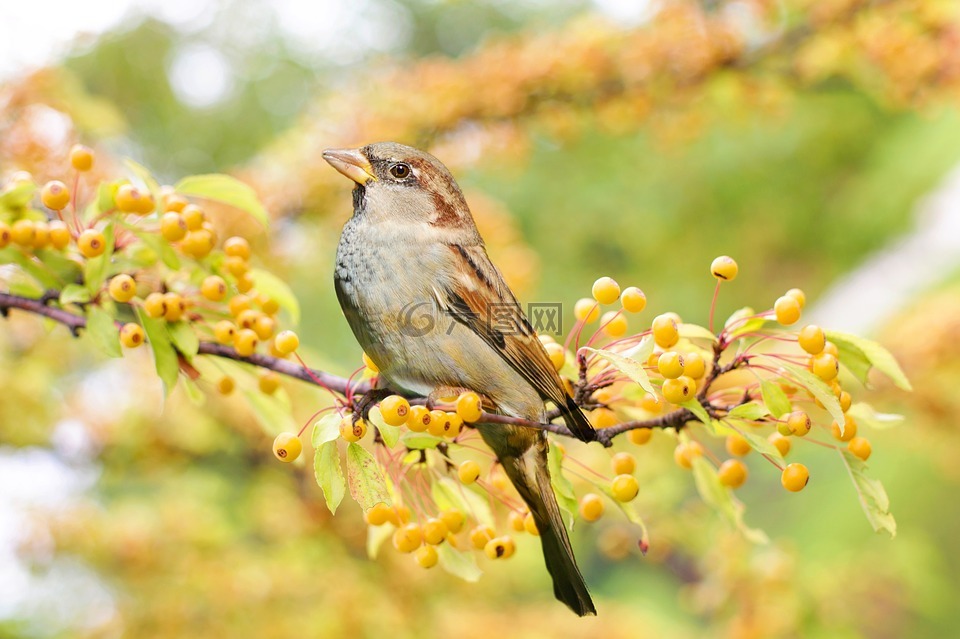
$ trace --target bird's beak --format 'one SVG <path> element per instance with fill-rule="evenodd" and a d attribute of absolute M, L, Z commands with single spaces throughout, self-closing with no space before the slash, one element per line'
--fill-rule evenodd
<path fill-rule="evenodd" d="M 323 158 L 340 173 L 361 185 L 377 180 L 373 173 L 373 169 L 365 156 L 357 149 L 327 149 L 322 154 Z"/>

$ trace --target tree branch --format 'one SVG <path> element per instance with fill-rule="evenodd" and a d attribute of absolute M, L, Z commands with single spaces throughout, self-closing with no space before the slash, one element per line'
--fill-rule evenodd
<path fill-rule="evenodd" d="M 351 383 L 348 379 L 319 370 L 306 367 L 296 362 L 263 354 L 243 356 L 230 346 L 208 341 L 200 341 L 198 354 L 225 358 L 270 370 L 313 385 L 323 387 L 340 394 L 363 393 L 370 389 L 366 382 Z M 41 299 L 36 299 L 0 292 L 0 315 L 6 317 L 12 308 L 48 318 L 66 326 L 75 337 L 87 326 L 85 317 L 48 304 L 60 296 L 52 292 Z M 645 428 L 681 428 L 688 421 L 697 419 L 688 409 L 679 409 L 657 418 L 625 422 L 597 431 L 597 439 L 605 448 L 612 445 L 614 437 L 630 430 Z M 559 411 L 551 410 L 545 413 L 546 422 L 539 422 L 506 415 L 484 412 L 480 421 L 484 423 L 494 423 L 516 425 L 540 430 L 568 437 L 574 437 L 573 433 L 563 425 L 549 421 L 559 416 Z M 736 361 L 718 369 L 715 365 L 716 376 L 733 368 Z M 414 403 L 425 403 L 427 398 L 414 398 Z"/>

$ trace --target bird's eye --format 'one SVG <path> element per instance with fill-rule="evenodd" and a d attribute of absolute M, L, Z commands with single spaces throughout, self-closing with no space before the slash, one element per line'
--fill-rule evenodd
<path fill-rule="evenodd" d="M 411 172 L 411 169 L 409 165 L 405 163 L 397 163 L 392 165 L 389 169 L 390 174 L 395 178 L 399 179 L 403 179 L 409 176 Z"/>

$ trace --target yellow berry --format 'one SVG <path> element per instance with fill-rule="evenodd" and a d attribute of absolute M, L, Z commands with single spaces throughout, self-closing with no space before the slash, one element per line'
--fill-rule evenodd
<path fill-rule="evenodd" d="M 415 553 L 415 559 L 418 565 L 425 569 L 430 569 L 437 565 L 439 559 L 439 555 L 435 547 L 429 545 L 425 545 L 418 548 Z"/>
<path fill-rule="evenodd" d="M 807 413 L 803 411 L 795 411 L 786 416 L 786 426 L 789 434 L 802 437 L 810 432 L 812 425 L 811 419 Z"/>
<path fill-rule="evenodd" d="M 44 249 L 50 240 L 49 227 L 45 221 L 38 221 L 34 223 L 34 236 L 32 246 L 35 249 Z"/>
<path fill-rule="evenodd" d="M 421 546 L 422 540 L 422 535 L 419 525 L 412 523 L 408 523 L 394 532 L 392 541 L 395 548 L 402 553 L 411 553 Z"/>
<path fill-rule="evenodd" d="M 368 369 L 374 373 L 379 373 L 379 369 L 373 361 L 369 357 L 364 351 L 362 357 L 364 364 Z"/>
<path fill-rule="evenodd" d="M 471 544 L 475 549 L 480 550 L 484 549 L 488 542 L 494 538 L 495 532 L 493 528 L 487 525 L 478 525 L 470 531 L 469 535 Z"/>
<path fill-rule="evenodd" d="M 5 223 L 0 220 L 0 249 L 4 248 L 10 244 L 11 238 L 11 230 L 9 226 Z M 69 242 L 69 235 L 68 240 Z"/>
<path fill-rule="evenodd" d="M 675 379 L 668 379 L 664 381 L 661 391 L 665 400 L 674 404 L 679 404 L 694 398 L 696 394 L 697 387 L 695 381 L 685 375 L 682 375 Z"/>
<path fill-rule="evenodd" d="M 408 417 L 406 421 L 406 425 L 408 429 L 414 432 L 424 432 L 428 430 L 432 419 L 430 412 L 426 407 L 420 405 L 410 406 Z"/>
<path fill-rule="evenodd" d="M 796 288 L 792 288 L 785 293 L 786 296 L 793 297 L 797 301 L 801 308 L 801 309 L 805 307 L 806 301 L 806 296 L 803 290 Z"/>
<path fill-rule="evenodd" d="M 58 220 L 53 220 L 48 224 L 51 245 L 58 250 L 63 250 L 68 246 L 71 240 L 71 233 L 65 222 Z M 2 230 L 0 230 L 0 249 L 6 244 L 2 240 Z"/>
<path fill-rule="evenodd" d="M 200 229 L 188 231 L 180 246 L 182 251 L 189 256 L 196 258 L 202 258 L 209 254 L 213 247 L 213 236 L 207 229 Z"/>
<path fill-rule="evenodd" d="M 748 476 L 748 471 L 747 467 L 742 461 L 735 459 L 729 459 L 722 463 L 718 470 L 718 477 L 721 484 L 730 488 L 734 489 L 738 488 L 744 484 Z"/>
<path fill-rule="evenodd" d="M 595 281 L 592 287 L 592 294 L 595 300 L 600 304 L 613 304 L 619 297 L 621 292 L 618 283 L 610 277 L 601 277 Z"/>
<path fill-rule="evenodd" d="M 361 419 L 354 421 L 352 415 L 348 415 L 342 419 L 339 430 L 342 438 L 348 442 L 356 442 L 364 438 L 367 432 L 367 426 L 365 420 Z"/>
<path fill-rule="evenodd" d="M 604 333 L 610 337 L 617 338 L 626 334 L 628 327 L 628 323 L 626 318 L 620 311 L 609 311 L 603 315 L 600 321 Z"/>
<path fill-rule="evenodd" d="M 249 272 L 249 264 L 245 259 L 235 256 L 228 256 L 224 261 L 223 267 L 234 277 L 242 277 Z"/>
<path fill-rule="evenodd" d="M 460 532 L 467 519 L 464 514 L 458 510 L 453 509 L 449 509 L 441 512 L 439 516 L 446 526 L 448 531 L 452 534 L 456 534 Z"/>
<path fill-rule="evenodd" d="M 410 412 L 410 406 L 408 401 L 403 397 L 396 395 L 392 395 L 381 401 L 379 405 L 382 417 L 388 425 L 399 427 L 405 424 Z"/>
<path fill-rule="evenodd" d="M 671 314 L 662 314 L 653 319 L 652 326 L 653 336 L 656 344 L 665 349 L 673 347 L 679 340 L 679 332 L 676 319 Z"/>
<path fill-rule="evenodd" d="M 266 340 L 270 338 L 276 329 L 276 321 L 272 318 L 260 313 L 256 319 L 252 327 L 255 331 L 261 340 Z"/>
<path fill-rule="evenodd" d="M 251 252 L 250 246 L 246 239 L 238 236 L 228 238 L 224 243 L 223 250 L 227 256 L 236 257 L 246 261 L 250 258 Z"/>
<path fill-rule="evenodd" d="M 272 395 L 279 388 L 280 382 L 279 375 L 271 371 L 261 373 L 258 379 L 258 386 L 260 391 L 268 395 Z"/>
<path fill-rule="evenodd" d="M 436 518 L 429 518 L 424 523 L 422 529 L 423 540 L 426 544 L 437 545 L 445 540 L 448 532 L 448 528 L 442 519 Z"/>
<path fill-rule="evenodd" d="M 148 316 L 152 318 L 158 318 L 163 317 L 166 313 L 166 301 L 163 293 L 155 292 L 149 294 L 144 301 L 144 309 Z"/>
<path fill-rule="evenodd" d="M 791 440 L 778 432 L 772 432 L 768 438 L 768 441 L 776 447 L 782 456 L 786 456 L 789 452 L 791 448 Z"/>
<path fill-rule="evenodd" d="M 620 298 L 621 304 L 624 310 L 630 313 L 639 313 L 646 307 L 646 297 L 642 290 L 636 287 L 627 287 L 621 294 Z"/>
<path fill-rule="evenodd" d="M 120 340 L 122 345 L 128 348 L 135 348 L 143 344 L 145 340 L 145 336 L 143 328 L 139 324 L 133 323 L 128 323 L 123 325 L 120 331 Z"/>
<path fill-rule="evenodd" d="M 186 304 L 182 297 L 175 293 L 169 292 L 164 295 L 166 307 L 164 317 L 169 322 L 175 322 L 180 320 L 186 310 Z"/>
<path fill-rule="evenodd" d="M 752 450 L 750 443 L 741 435 L 737 433 L 734 433 L 727 436 L 725 444 L 727 452 L 731 455 L 738 456 L 744 456 L 750 453 Z"/>
<path fill-rule="evenodd" d="M 466 460 L 459 465 L 458 470 L 458 477 L 463 484 L 472 484 L 479 478 L 481 470 L 479 464 L 473 460 Z"/>
<path fill-rule="evenodd" d="M 869 441 L 863 437 L 853 437 L 848 444 L 848 450 L 854 455 L 864 461 L 866 461 L 870 456 L 872 452 L 872 447 Z"/>
<path fill-rule="evenodd" d="M 524 532 L 524 512 L 511 511 L 508 515 L 508 521 L 511 528 L 517 532 Z"/>
<path fill-rule="evenodd" d="M 187 233 L 187 228 L 186 223 L 181 215 L 176 212 L 171 211 L 163 214 L 161 221 L 161 235 L 169 242 L 175 242 L 184 238 Z"/>
<path fill-rule="evenodd" d="M 42 188 L 41 193 L 41 200 L 44 206 L 52 210 L 62 210 L 70 203 L 70 192 L 64 183 L 57 180 L 47 182 Z"/>
<path fill-rule="evenodd" d="M 652 429 L 648 428 L 639 428 L 628 431 L 628 438 L 631 443 L 638 445 L 643 445 L 649 442 L 652 437 Z"/>
<path fill-rule="evenodd" d="M 820 353 L 824 350 L 826 344 L 826 340 L 824 332 L 819 326 L 810 324 L 804 327 L 800 332 L 798 338 L 798 342 L 803 350 L 812 355 L 816 355 Z"/>
<path fill-rule="evenodd" d="M 582 298 L 576 302 L 574 309 L 575 318 L 580 322 L 587 323 L 591 323 L 597 320 L 600 314 L 598 302 L 590 298 Z"/>
<path fill-rule="evenodd" d="M 92 149 L 82 144 L 74 144 L 70 151 L 70 162 L 74 169 L 81 172 L 89 171 L 92 167 L 94 163 L 94 154 Z"/>
<path fill-rule="evenodd" d="M 801 313 L 801 304 L 793 297 L 785 295 L 777 299 L 774 305 L 774 309 L 776 318 L 779 323 L 786 326 L 794 324 L 800 319 Z"/>
<path fill-rule="evenodd" d="M 838 348 L 833 342 L 827 341 L 824 346 L 823 353 L 829 354 L 834 357 L 839 359 L 839 355 Z"/>
<path fill-rule="evenodd" d="M 526 532 L 534 536 L 539 536 L 539 531 L 536 525 L 536 522 L 531 512 L 527 512 L 523 519 L 523 527 Z"/>
<path fill-rule="evenodd" d="M 180 212 L 186 224 L 189 231 L 195 231 L 201 229 L 204 221 L 205 221 L 205 214 L 202 208 L 194 204 L 187 204 Z"/>
<path fill-rule="evenodd" d="M 555 370 L 560 371 L 564 365 L 566 360 L 566 353 L 564 347 L 560 344 L 553 342 L 543 345 Z"/>
<path fill-rule="evenodd" d="M 120 211 L 130 213 L 137 213 L 143 211 L 148 205 L 146 201 L 147 195 L 131 184 L 127 183 L 120 186 L 117 191 L 114 198 L 117 207 Z"/>
<path fill-rule="evenodd" d="M 366 512 L 364 517 L 367 523 L 372 526 L 380 526 L 388 522 L 395 514 L 392 508 L 383 502 L 379 502 L 368 510 Z"/>
<path fill-rule="evenodd" d="M 674 452 L 674 460 L 679 466 L 685 469 L 691 469 L 694 459 L 703 455 L 704 450 L 702 446 L 699 442 L 692 441 L 679 443 Z"/>
<path fill-rule="evenodd" d="M 715 258 L 711 264 L 711 272 L 713 276 L 719 280 L 729 281 L 734 280 L 738 273 L 738 266 L 735 260 L 728 256 L 724 255 Z"/>
<path fill-rule="evenodd" d="M 839 365 L 836 356 L 825 352 L 812 358 L 811 365 L 811 369 L 813 373 L 825 381 L 829 381 L 837 377 L 839 370 Z"/>
<path fill-rule="evenodd" d="M 593 493 L 588 493 L 582 497 L 579 503 L 579 511 L 584 520 L 591 522 L 597 521 L 603 515 L 605 507 L 604 502 L 600 496 Z"/>
<path fill-rule="evenodd" d="M 694 380 L 700 379 L 705 374 L 706 364 L 704 359 L 698 352 L 690 352 L 683 356 L 684 362 L 683 373 Z"/>
<path fill-rule="evenodd" d="M 838 398 L 841 410 L 845 413 L 849 410 L 852 404 L 852 396 L 846 391 L 841 391 L 839 398 Z"/>
<path fill-rule="evenodd" d="M 237 330 L 236 326 L 228 320 L 219 320 L 214 326 L 214 334 L 216 342 L 223 344 L 229 344 L 233 343 Z"/>
<path fill-rule="evenodd" d="M 217 386 L 218 392 L 224 395 L 229 395 L 234 391 L 235 387 L 235 383 L 232 377 L 226 376 L 222 376 L 218 382 Z"/>
<path fill-rule="evenodd" d="M 427 430 L 433 435 L 440 437 L 446 436 L 452 437 L 458 434 L 462 426 L 462 421 L 456 413 L 450 413 L 439 410 L 434 410 L 429 412 L 431 413 L 431 420 Z"/>
<path fill-rule="evenodd" d="M 180 213 L 190 202 L 184 197 L 175 193 L 167 193 L 163 195 L 162 202 L 164 212 L 171 212 Z M 185 224 L 184 225 L 184 229 L 186 229 Z"/>
<path fill-rule="evenodd" d="M 109 294 L 115 301 L 123 303 L 128 302 L 136 296 L 136 282 L 129 274 L 120 274 L 111 279 L 109 286 Z"/>
<path fill-rule="evenodd" d="M 220 276 L 212 275 L 205 278 L 201 285 L 201 294 L 208 300 L 216 302 L 223 300 L 226 296 L 227 292 L 227 284 Z"/>
<path fill-rule="evenodd" d="M 781 475 L 781 483 L 784 488 L 792 492 L 799 492 L 806 486 L 809 480 L 809 471 L 803 464 L 797 463 L 791 463 L 784 468 Z"/>
<path fill-rule="evenodd" d="M 627 474 L 620 474 L 613 479 L 611 486 L 611 491 L 615 499 L 621 502 L 628 502 L 634 499 L 637 495 L 639 491 L 639 484 L 634 476 Z"/>
<path fill-rule="evenodd" d="M 663 377 L 667 379 L 674 379 L 680 377 L 685 372 L 685 361 L 683 356 L 677 352 L 669 351 L 661 354 L 657 360 L 657 366 L 658 370 Z"/>
<path fill-rule="evenodd" d="M 302 449 L 302 444 L 297 434 L 289 432 L 283 432 L 276 437 L 273 444 L 273 451 L 278 460 L 285 462 L 291 462 L 295 460 L 300 456 Z"/>
<path fill-rule="evenodd" d="M 247 295 L 239 294 L 232 297 L 228 303 L 228 311 L 235 317 L 239 316 L 244 311 L 252 309 L 252 301 Z"/>
<path fill-rule="evenodd" d="M 839 441 L 849 442 L 856 437 L 858 429 L 857 423 L 851 416 L 845 416 L 844 428 L 842 433 L 838 422 L 833 421 L 831 425 L 831 431 L 834 438 Z"/>
<path fill-rule="evenodd" d="M 456 402 L 456 409 L 457 413 L 464 422 L 473 423 L 479 420 L 483 411 L 482 403 L 478 394 L 473 392 L 465 392 L 460 395 Z"/>
<path fill-rule="evenodd" d="M 236 284 L 237 288 L 241 293 L 245 293 L 250 291 L 254 286 L 254 282 L 252 278 L 249 274 L 244 274 L 243 276 L 236 278 Z"/>
<path fill-rule="evenodd" d="M 259 341 L 257 334 L 251 329 L 238 329 L 234 336 L 234 347 L 238 354 L 242 356 L 249 356 L 253 354 Z"/>
<path fill-rule="evenodd" d="M 515 543 L 511 537 L 507 536 L 504 536 L 492 539 L 484 546 L 484 551 L 488 558 L 493 559 L 506 559 L 513 555 L 515 551 Z"/>
<path fill-rule="evenodd" d="M 274 339 L 274 345 L 279 352 L 285 355 L 292 353 L 299 348 L 299 337 L 294 331 L 286 330 L 278 334 Z"/>
<path fill-rule="evenodd" d="M 619 422 L 615 412 L 609 409 L 601 407 L 591 411 L 589 416 L 591 424 L 597 429 L 607 428 L 615 425 Z"/>
<path fill-rule="evenodd" d="M 13 223 L 10 232 L 10 237 L 13 242 L 21 246 L 29 248 L 33 246 L 34 240 L 36 233 L 34 221 L 22 219 Z"/>
<path fill-rule="evenodd" d="M 619 452 L 614 455 L 612 459 L 612 464 L 613 472 L 618 475 L 627 474 L 632 474 L 636 467 L 636 460 L 630 453 L 624 452 Z M 650 429 L 641 429 L 645 431 Z"/>
<path fill-rule="evenodd" d="M 106 249 L 106 240 L 104 236 L 101 232 L 91 229 L 87 229 L 80 234 L 77 243 L 81 254 L 88 258 L 93 258 L 102 255 Z"/>

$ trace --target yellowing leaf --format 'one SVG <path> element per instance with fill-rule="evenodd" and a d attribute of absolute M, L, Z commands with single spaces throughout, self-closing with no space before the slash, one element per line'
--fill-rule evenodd
<path fill-rule="evenodd" d="M 875 368 L 886 375 L 900 388 L 907 391 L 911 391 L 912 387 L 896 360 L 891 353 L 878 343 L 864 338 L 836 331 L 825 331 L 827 339 L 835 343 L 841 351 L 850 351 L 859 353 Z M 840 362 L 844 362 L 843 354 L 841 354 Z"/>
<path fill-rule="evenodd" d="M 454 509 L 459 510 L 468 516 L 472 516 L 478 523 L 495 527 L 495 523 L 488 500 L 470 489 L 446 477 L 441 477 L 433 481 L 431 494 L 439 510 Z"/>
<path fill-rule="evenodd" d="M 881 482 L 866 476 L 866 463 L 848 451 L 837 448 L 844 462 L 855 488 L 863 510 L 870 524 L 876 532 L 885 531 L 893 538 L 896 534 L 896 521 L 890 511 L 889 499 Z"/>
<path fill-rule="evenodd" d="M 574 524 L 578 509 L 578 503 L 573 486 L 569 480 L 562 472 L 562 458 L 559 448 L 555 445 L 550 445 L 548 451 L 548 468 L 550 473 L 551 485 L 555 494 L 565 525 L 569 531 L 573 529 Z"/>
<path fill-rule="evenodd" d="M 447 572 L 468 582 L 477 582 L 482 574 L 482 570 L 478 566 L 474 554 L 470 553 L 461 552 L 451 547 L 450 543 L 445 543 L 436 547 L 438 553 L 440 566 Z"/>
<path fill-rule="evenodd" d="M 169 395 L 176 384 L 179 372 L 179 360 L 170 339 L 166 324 L 163 320 L 151 318 L 137 308 L 138 319 L 146 334 L 147 340 L 154 357 L 156 370 L 163 384 L 165 395 Z"/>
<path fill-rule="evenodd" d="M 351 496 L 361 507 L 365 511 L 371 508 L 378 503 L 392 504 L 385 482 L 383 473 L 379 463 L 367 450 L 357 443 L 350 443 L 347 448 L 346 460 L 347 470 L 347 481 Z"/>
<path fill-rule="evenodd" d="M 749 421 L 753 421 L 758 420 L 770 414 L 770 411 L 765 406 L 755 402 L 749 402 L 737 406 L 728 413 L 728 417 L 742 419 Z"/>
<path fill-rule="evenodd" d="M 317 448 L 328 442 L 336 440 L 340 434 L 339 428 L 342 418 L 335 412 L 331 412 L 316 422 L 313 429 L 311 441 L 313 446 Z"/>
<path fill-rule="evenodd" d="M 761 381 L 761 394 L 764 404 L 769 412 L 774 418 L 780 419 L 783 415 L 792 412 L 792 404 L 780 385 L 768 380 Z"/>
<path fill-rule="evenodd" d="M 845 422 L 845 418 L 838 401 L 832 390 L 817 376 L 803 368 L 777 360 L 778 365 L 788 371 L 794 380 L 811 392 L 821 403 L 839 425 L 842 433 Z"/>
<path fill-rule="evenodd" d="M 268 226 L 268 215 L 253 189 L 248 185 L 228 175 L 220 174 L 208 174 L 184 177 L 175 187 L 176 191 L 184 195 L 220 202 L 234 207 L 249 214 L 264 226 Z"/>
<path fill-rule="evenodd" d="M 336 441 L 327 441 L 316 449 L 314 457 L 314 470 L 316 480 L 323 493 L 327 506 L 331 513 L 335 513 L 345 494 L 345 482 Z"/>
<path fill-rule="evenodd" d="M 167 327 L 172 341 L 177 350 L 189 360 L 196 356 L 199 348 L 199 339 L 193 328 L 188 322 L 183 321 L 179 321 L 174 323 L 168 323 Z"/>
<path fill-rule="evenodd" d="M 111 315 L 98 305 L 90 305 L 87 309 L 87 316 L 86 333 L 98 348 L 109 357 L 122 357 L 119 340 L 119 333 Z"/>
<path fill-rule="evenodd" d="M 862 402 L 858 402 L 853 404 L 847 412 L 847 415 L 855 418 L 859 424 L 864 425 L 876 429 L 885 429 L 900 425 L 904 421 L 904 417 L 898 414 L 878 413 L 869 404 Z"/>
<path fill-rule="evenodd" d="M 379 407 L 375 406 L 369 412 L 369 422 L 373 424 L 380 433 L 384 443 L 387 447 L 392 448 L 396 445 L 399 440 L 401 428 L 389 425 L 384 420 Z"/>
<path fill-rule="evenodd" d="M 656 394 L 647 374 L 641 363 L 629 357 L 614 352 L 596 349 L 589 347 L 583 347 L 579 350 L 594 354 L 600 358 L 607 361 L 646 391 L 656 396 Z"/>
<path fill-rule="evenodd" d="M 680 337 L 690 340 L 698 339 L 699 340 L 705 340 L 713 343 L 717 341 L 717 337 L 706 328 L 695 324 L 683 323 L 678 325 L 678 330 Z"/>
<path fill-rule="evenodd" d="M 429 433 L 406 432 L 402 436 L 399 441 L 408 448 L 413 449 L 432 449 L 437 447 L 440 443 L 444 441 L 443 438 L 428 434 Z"/>
<path fill-rule="evenodd" d="M 734 499 L 729 488 L 721 484 L 716 471 L 710 462 L 699 456 L 693 458 L 693 473 L 697 489 L 705 503 L 713 507 L 743 534 L 745 538 L 754 543 L 768 543 L 769 539 L 762 530 L 750 528 L 743 522 L 743 504 Z"/>

